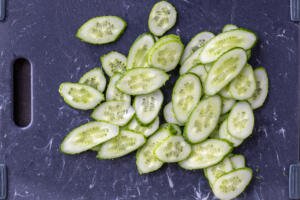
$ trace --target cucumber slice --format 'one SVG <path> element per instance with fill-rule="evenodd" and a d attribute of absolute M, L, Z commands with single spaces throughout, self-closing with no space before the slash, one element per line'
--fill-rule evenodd
<path fill-rule="evenodd" d="M 127 124 L 133 116 L 135 112 L 133 107 L 127 102 L 121 101 L 108 101 L 103 103 L 95 109 L 91 115 L 92 118 L 98 121 L 104 121 L 121 126 L 123 126 Z"/>
<path fill-rule="evenodd" d="M 147 65 L 147 54 L 149 50 L 154 44 L 155 42 L 153 36 L 149 33 L 145 33 L 141 35 L 134 41 L 134 42 L 130 48 L 127 61 L 127 69 L 130 69 L 138 67 L 146 67 Z"/>
<path fill-rule="evenodd" d="M 222 109 L 222 114 L 224 114 L 231 110 L 231 109 L 234 105 L 236 101 L 233 99 L 222 98 L 222 106 L 223 104 Z"/>
<path fill-rule="evenodd" d="M 113 42 L 119 38 L 124 31 L 127 25 L 127 24 L 122 18 L 115 16 L 99 16 L 90 19 L 83 24 L 78 30 L 76 34 L 76 37 L 80 39 L 81 41 L 86 42 L 92 44 L 104 44 Z"/>
<path fill-rule="evenodd" d="M 242 155 L 232 155 L 230 158 L 230 160 L 234 169 L 238 169 L 246 167 L 246 161 L 244 156 Z"/>
<path fill-rule="evenodd" d="M 183 51 L 184 46 L 183 45 L 179 37 L 180 36 L 174 36 L 174 39 L 172 39 L 168 36 L 163 36 L 165 37 L 160 38 L 149 51 L 148 58 L 148 63 L 150 66 L 158 68 L 168 72 L 169 71 L 173 70 L 177 65 L 179 61 Z"/>
<path fill-rule="evenodd" d="M 256 69 L 255 68 L 254 73 L 256 81 L 256 89 L 254 95 L 248 100 L 251 105 L 252 109 L 256 109 L 262 106 L 264 103 L 268 93 L 268 78 L 266 70 L 262 67 L 260 67 Z"/>
<path fill-rule="evenodd" d="M 223 158 L 229 154 L 232 150 L 233 148 L 231 144 L 224 140 L 218 139 L 208 139 L 204 141 L 204 142 L 192 145 L 192 151 L 191 155 L 185 160 L 178 163 L 182 168 L 190 170 L 206 168 L 214 165 L 218 163 L 223 160 Z"/>
<path fill-rule="evenodd" d="M 222 33 L 216 36 L 207 42 L 204 46 L 204 48 L 199 58 L 202 64 L 203 63 L 204 64 L 213 62 L 217 60 L 220 56 L 231 49 L 238 47 L 242 48 L 246 50 L 247 50 L 253 47 L 257 40 L 256 35 L 252 32 L 248 30 L 240 28 L 233 30 Z"/>
<path fill-rule="evenodd" d="M 199 57 L 203 49 L 204 48 L 200 48 L 197 50 L 185 60 L 185 62 L 181 65 L 179 73 L 182 74 L 187 73 L 190 69 L 196 65 L 200 64 L 201 63 L 199 59 Z"/>
<path fill-rule="evenodd" d="M 106 84 L 106 79 L 104 75 L 102 70 L 99 68 L 95 68 L 87 72 L 80 78 L 79 83 L 87 85 L 92 87 L 102 92 L 105 90 Z"/>
<path fill-rule="evenodd" d="M 246 53 L 243 49 L 239 48 L 235 48 L 223 54 L 213 65 L 211 69 L 208 74 L 205 84 L 205 90 L 206 94 L 211 95 L 213 95 L 220 91 L 223 88 L 241 72 L 247 61 Z"/>
<path fill-rule="evenodd" d="M 230 134 L 228 130 L 228 121 L 227 119 L 223 121 L 220 127 L 219 132 L 219 138 L 224 139 L 233 144 L 234 147 L 236 147 L 240 145 L 243 141 L 244 140 L 235 137 Z"/>
<path fill-rule="evenodd" d="M 240 100 L 244 100 L 250 98 L 254 93 L 256 89 L 256 82 L 253 71 L 252 67 L 248 64 L 246 64 L 246 65 L 237 77 L 230 83 L 229 88 L 231 95 L 234 99 Z"/>
<path fill-rule="evenodd" d="M 135 118 L 133 118 L 127 127 L 127 129 L 137 132 L 141 133 L 142 134 L 146 137 L 148 137 L 154 133 L 159 127 L 159 117 L 156 117 L 153 121 L 153 122 L 147 125 L 146 126 L 142 124 Z"/>
<path fill-rule="evenodd" d="M 202 94 L 201 83 L 199 79 L 196 75 L 188 73 L 181 76 L 179 78 L 176 82 L 174 88 L 173 87 L 172 101 L 173 109 L 176 119 L 182 124 L 186 122 L 190 114 L 196 106 Z"/>
<path fill-rule="evenodd" d="M 113 76 L 115 72 L 116 73 L 121 73 L 123 74 L 126 70 L 126 66 L 127 60 L 126 56 L 120 53 L 115 51 L 112 51 L 100 57 L 100 60 L 103 68 L 105 72 L 108 76 Z"/>
<path fill-rule="evenodd" d="M 150 13 L 148 21 L 148 26 L 151 33 L 157 36 L 161 36 L 175 25 L 177 16 L 177 12 L 174 6 L 168 2 L 166 1 L 160 1 L 154 5 Z"/>
<path fill-rule="evenodd" d="M 176 118 L 174 113 L 173 108 L 172 102 L 169 102 L 164 108 L 163 112 L 165 121 L 169 123 L 172 123 L 180 125 L 180 126 L 183 125 L 183 124 L 179 122 Z"/>
<path fill-rule="evenodd" d="M 97 158 L 100 159 L 112 159 L 124 156 L 134 151 L 143 145 L 146 141 L 145 137 L 141 134 L 132 131 L 126 130 L 121 130 L 119 135 L 116 137 L 108 141 L 101 145 L 99 152 L 98 150 Z"/>
<path fill-rule="evenodd" d="M 63 153 L 70 154 L 75 154 L 80 153 L 108 140 L 117 136 L 119 132 L 119 130 L 118 126 L 103 122 L 90 122 L 83 125 L 72 130 L 65 138 L 61 144 L 60 149 Z"/>
<path fill-rule="evenodd" d="M 215 196 L 220 199 L 233 199 L 240 195 L 245 189 L 250 182 L 252 178 L 252 170 L 249 168 L 242 168 L 240 169 L 234 170 L 230 172 L 223 175 L 219 178 L 216 181 L 213 185 L 212 189 Z"/>
<path fill-rule="evenodd" d="M 206 168 L 204 170 L 205 175 L 208 180 L 211 186 L 212 185 L 213 185 L 216 180 L 221 176 L 233 170 L 234 169 L 231 163 L 231 161 L 227 156 L 225 159 L 218 164 L 214 166 Z"/>
<path fill-rule="evenodd" d="M 121 78 L 117 83 L 116 87 L 121 91 L 127 94 L 132 95 L 138 95 L 147 94 L 152 92 L 162 87 L 169 78 L 169 75 L 167 74 L 163 71 L 159 69 L 153 68 L 134 68 L 132 69 L 127 71 Z"/>
<path fill-rule="evenodd" d="M 137 119 L 140 123 L 144 124 L 148 124 L 152 122 L 157 116 L 160 110 L 161 106 L 163 102 L 163 95 L 161 91 L 159 90 L 156 91 L 145 95 L 140 95 L 135 97 L 134 101 L 133 106 L 135 110 Z"/>
<path fill-rule="evenodd" d="M 212 132 L 216 127 L 218 125 L 218 121 L 221 113 L 221 103 L 222 105 L 221 98 L 218 96 L 213 96 L 202 100 L 200 102 L 191 114 L 184 128 L 184 135 L 187 140 L 192 143 L 197 143 L 202 141 L 206 139 Z"/>
<path fill-rule="evenodd" d="M 230 99 L 231 97 L 232 99 L 232 96 L 230 92 L 230 84 L 229 84 L 222 89 L 221 90 L 219 93 L 222 97 Z"/>
<path fill-rule="evenodd" d="M 254 127 L 254 117 L 252 109 L 248 102 L 239 102 L 234 105 L 228 117 L 228 130 L 231 135 L 238 138 L 243 139 L 244 139 L 251 135 Z"/>
<path fill-rule="evenodd" d="M 191 146 L 186 142 L 182 136 L 170 136 L 160 144 L 158 146 L 156 150 L 155 151 L 155 155 L 157 158 L 163 162 L 172 163 L 181 161 L 185 159 L 190 155 L 191 151 Z"/>
<path fill-rule="evenodd" d="M 185 62 L 185 60 L 197 50 L 202 47 L 203 47 L 206 42 L 215 36 L 213 33 L 207 31 L 203 31 L 194 36 L 186 46 L 180 61 L 181 65 Z"/>
<path fill-rule="evenodd" d="M 110 81 L 107 88 L 106 93 L 106 100 L 108 101 L 113 100 L 120 101 L 124 101 L 129 103 L 131 102 L 131 98 L 130 95 L 128 95 L 120 91 L 116 88 L 116 84 L 118 80 L 122 77 L 122 74 L 118 73 L 115 73 L 110 79 Z"/>
<path fill-rule="evenodd" d="M 232 24 L 227 24 L 223 27 L 222 32 L 225 32 L 233 30 L 238 29 L 238 27 L 236 25 Z"/>
<path fill-rule="evenodd" d="M 67 104 L 74 108 L 84 110 L 92 109 L 97 106 L 100 102 L 104 100 L 104 95 L 94 88 L 93 87 L 77 83 L 73 83 L 65 82 L 60 84 L 59 88 L 59 92 L 62 97 Z"/>
<path fill-rule="evenodd" d="M 205 81 L 207 77 L 207 73 L 208 74 L 205 68 L 205 66 L 200 64 L 201 65 L 197 65 L 193 67 L 188 71 L 191 73 L 193 73 L 197 75 L 200 79 L 202 84 L 204 85 Z"/>

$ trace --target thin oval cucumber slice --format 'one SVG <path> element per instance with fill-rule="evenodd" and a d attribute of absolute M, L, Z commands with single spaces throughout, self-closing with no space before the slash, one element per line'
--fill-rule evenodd
<path fill-rule="evenodd" d="M 240 168 L 242 169 L 237 169 L 229 172 L 219 177 L 213 185 L 212 189 L 215 196 L 220 199 L 233 199 L 240 195 L 245 189 L 250 182 L 252 178 L 252 170 L 249 168 Z"/>
<path fill-rule="evenodd" d="M 119 90 L 127 94 L 132 95 L 138 95 L 147 94 L 152 92 L 162 87 L 169 78 L 169 75 L 167 74 L 162 70 L 154 68 L 134 68 L 126 72 L 117 83 L 116 86 Z"/>
<path fill-rule="evenodd" d="M 222 33 L 216 36 L 210 40 L 205 44 L 202 52 L 199 57 L 200 61 L 204 64 L 213 62 L 217 60 L 220 56 L 231 49 L 238 47 L 247 50 L 253 47 L 257 40 L 256 35 L 252 32 L 248 30 L 240 28 L 233 30 Z"/>
<path fill-rule="evenodd" d="M 157 116 L 160 110 L 161 106 L 163 102 L 163 95 L 161 91 L 159 90 L 156 91 L 148 94 L 136 96 L 134 100 L 133 106 L 135 110 L 136 114 L 136 117 L 139 122 L 145 125 L 151 123 Z"/>
<path fill-rule="evenodd" d="M 206 168 L 214 165 L 218 163 L 223 160 L 223 158 L 229 154 L 232 150 L 233 148 L 231 144 L 224 140 L 220 139 L 208 139 L 203 142 L 196 144 L 192 145 L 192 152 L 190 156 L 185 160 L 184 160 L 178 163 L 182 168 L 190 170 Z"/>
<path fill-rule="evenodd" d="M 218 125 L 218 121 L 221 113 L 221 106 L 222 102 L 220 97 L 218 96 L 213 96 L 202 100 L 200 102 L 191 114 L 184 128 L 184 135 L 187 140 L 192 143 L 197 143 L 202 141 L 206 139 L 212 132 L 216 127 Z"/>
<path fill-rule="evenodd" d="M 182 124 L 186 122 L 189 116 L 193 110 L 196 106 L 202 94 L 201 83 L 199 79 L 196 75 L 188 73 L 181 76 L 179 78 L 176 82 L 174 88 L 173 87 L 172 100 L 173 109 L 176 119 Z"/>
<path fill-rule="evenodd" d="M 230 92 L 230 86 L 229 88 L 230 84 L 229 84 L 222 89 L 221 90 L 219 93 L 222 97 L 230 99 L 231 98 L 233 98 Z"/>
<path fill-rule="evenodd" d="M 222 98 L 222 114 L 224 114 L 231 110 L 231 109 L 234 105 L 236 101 L 234 99 Z"/>
<path fill-rule="evenodd" d="M 190 69 L 196 65 L 201 64 L 200 59 L 199 61 L 199 56 L 201 53 L 203 49 L 204 48 L 200 48 L 197 50 L 187 58 L 183 64 L 181 65 L 179 73 L 182 74 L 187 73 Z"/>
<path fill-rule="evenodd" d="M 153 36 L 149 33 L 145 33 L 141 35 L 134 41 L 134 42 L 130 48 L 127 61 L 127 69 L 130 69 L 138 67 L 147 67 L 147 54 L 149 50 L 153 46 L 155 42 Z"/>
<path fill-rule="evenodd" d="M 126 56 L 120 53 L 115 51 L 112 51 L 100 57 L 100 60 L 103 68 L 105 72 L 108 76 L 113 76 L 115 72 L 116 73 L 124 73 L 126 70 L 126 66 L 127 60 Z"/>
<path fill-rule="evenodd" d="M 191 151 L 191 146 L 186 142 L 182 136 L 170 136 L 160 144 L 158 146 L 155 151 L 155 156 L 160 160 L 163 162 L 172 163 L 181 161 L 185 159 L 190 155 Z"/>
<path fill-rule="evenodd" d="M 207 73 L 208 74 L 205 68 L 205 66 L 200 64 L 201 65 L 197 65 L 193 67 L 188 71 L 191 73 L 193 73 L 197 75 L 200 79 L 202 84 L 204 85 L 207 77 Z"/>
<path fill-rule="evenodd" d="M 227 157 L 222 160 L 224 161 L 222 161 L 216 165 L 206 168 L 204 170 L 205 175 L 208 180 L 211 186 L 212 185 L 213 185 L 216 180 L 221 176 L 233 170 L 234 169 L 229 158 Z"/>
<path fill-rule="evenodd" d="M 150 13 L 148 21 L 148 26 L 151 33 L 157 36 L 161 36 L 175 25 L 177 16 L 177 12 L 174 6 L 168 2 L 166 1 L 160 1 L 154 5 Z"/>
<path fill-rule="evenodd" d="M 246 167 L 246 160 L 244 156 L 242 155 L 232 155 L 231 157 L 230 155 L 230 160 L 234 169 L 238 169 Z"/>
<path fill-rule="evenodd" d="M 112 100 L 123 101 L 130 103 L 131 102 L 131 98 L 130 95 L 124 93 L 120 91 L 116 88 L 116 84 L 118 80 L 122 77 L 122 74 L 118 73 L 115 73 L 110 79 L 110 81 L 106 90 L 106 100 L 108 101 Z"/>
<path fill-rule="evenodd" d="M 243 139 L 240 139 L 233 136 L 229 133 L 227 126 L 228 122 L 227 119 L 223 121 L 220 127 L 219 132 L 219 138 L 224 139 L 233 144 L 234 147 L 236 147 L 240 145 L 243 141 Z"/>
<path fill-rule="evenodd" d="M 251 105 L 252 109 L 256 109 L 262 106 L 264 103 L 268 93 L 268 78 L 266 70 L 262 67 L 260 67 L 256 69 L 255 68 L 254 73 L 256 81 L 256 89 L 254 95 L 249 99 L 248 100 Z"/>
<path fill-rule="evenodd" d="M 148 137 L 152 135 L 159 127 L 159 117 L 156 117 L 153 121 L 153 122 L 147 125 L 144 125 L 139 122 L 136 118 L 133 118 L 127 127 L 130 130 L 141 133 L 142 134 L 146 137 Z"/>
<path fill-rule="evenodd" d="M 100 102 L 104 100 L 104 95 L 94 88 L 90 86 L 77 83 L 73 83 L 65 82 L 60 84 L 59 88 L 59 92 L 62 97 L 67 104 L 74 108 L 84 110 L 92 109 L 97 106 Z"/>
<path fill-rule="evenodd" d="M 205 84 L 205 90 L 206 94 L 211 95 L 213 95 L 220 91 L 223 88 L 241 72 L 247 61 L 246 53 L 243 49 L 239 48 L 235 48 L 225 53 L 221 56 L 219 58 L 213 65 L 211 69 L 208 74 Z"/>
<path fill-rule="evenodd" d="M 106 79 L 104 75 L 102 70 L 101 69 L 97 67 L 87 72 L 80 78 L 79 83 L 87 85 L 92 87 L 102 92 L 105 90 L 106 84 Z"/>
<path fill-rule="evenodd" d="M 238 26 L 237 26 L 233 24 L 227 24 L 223 27 L 222 32 L 225 32 L 233 30 L 238 29 Z"/>
<path fill-rule="evenodd" d="M 206 42 L 215 36 L 213 33 L 207 31 L 203 31 L 194 36 L 186 46 L 182 56 L 181 59 L 180 63 L 183 64 L 185 60 L 197 50 L 202 47 L 203 47 Z"/>
<path fill-rule="evenodd" d="M 117 136 L 119 132 L 119 130 L 118 126 L 103 122 L 90 122 L 83 125 L 72 130 L 65 138 L 61 144 L 60 149 L 63 153 L 70 154 L 75 154 L 80 153 L 89 149 L 99 144 L 104 142 Z"/>
<path fill-rule="evenodd" d="M 254 124 L 254 118 L 253 111 L 249 103 L 245 102 L 239 102 L 234 105 L 228 117 L 228 130 L 231 135 L 238 138 L 243 139 L 244 139 L 251 135 L 253 130 Z"/>
<path fill-rule="evenodd" d="M 81 26 L 78 30 L 76 34 L 76 37 L 80 39 L 82 41 L 92 44 L 103 44 L 110 43 L 118 39 L 124 31 L 127 25 L 127 23 L 121 18 L 117 16 L 99 16 L 90 19 Z"/>
<path fill-rule="evenodd" d="M 119 135 L 116 137 L 102 144 L 98 152 L 97 157 L 99 159 L 112 159 L 124 156 L 136 150 L 143 145 L 146 141 L 145 137 L 142 134 L 127 130 L 121 130 Z"/>
<path fill-rule="evenodd" d="M 128 102 L 120 101 L 106 101 L 96 108 L 91 115 L 92 118 L 98 121 L 104 121 L 121 126 L 125 125 L 130 121 L 133 116 L 135 112 L 133 107 Z"/>
<path fill-rule="evenodd" d="M 165 121 L 169 123 L 175 123 L 173 124 L 183 125 L 183 124 L 179 122 L 176 118 L 174 113 L 173 108 L 172 102 L 169 102 L 164 108 L 163 113 Z"/>
<path fill-rule="evenodd" d="M 256 82 L 253 71 L 252 67 L 248 64 L 246 64 L 246 65 L 237 77 L 230 83 L 229 88 L 231 95 L 234 99 L 240 100 L 244 100 L 250 98 L 254 93 L 256 89 Z"/>

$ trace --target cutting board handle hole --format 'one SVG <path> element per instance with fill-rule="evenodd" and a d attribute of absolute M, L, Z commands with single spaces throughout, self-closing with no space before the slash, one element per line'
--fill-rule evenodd
<path fill-rule="evenodd" d="M 16 125 L 22 127 L 26 127 L 31 123 L 32 119 L 32 78 L 31 74 L 32 70 L 32 67 L 29 61 L 25 58 L 17 58 L 13 63 L 13 118 Z"/>

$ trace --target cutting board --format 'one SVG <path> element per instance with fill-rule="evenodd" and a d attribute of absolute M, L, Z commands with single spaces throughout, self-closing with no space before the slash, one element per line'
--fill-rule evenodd
<path fill-rule="evenodd" d="M 165 165 L 159 171 L 141 176 L 137 172 L 134 153 L 116 160 L 96 160 L 94 151 L 72 156 L 60 153 L 59 146 L 64 136 L 75 127 L 89 121 L 90 112 L 74 110 L 64 103 L 58 93 L 58 85 L 64 81 L 76 82 L 85 71 L 100 65 L 99 56 L 113 50 L 127 54 L 130 46 L 138 35 L 148 31 L 147 25 L 148 15 L 155 1 L 113 0 L 108 1 L 102 0 L 8 0 L 6 21 L 0 23 L 0 162 L 5 163 L 8 169 L 8 199 L 39 200 L 106 200 L 116 199 L 120 200 L 139 199 L 144 200 L 161 199 L 166 200 L 215 199 L 201 170 L 187 171 L 174 164 Z M 269 94 L 264 107 L 255 111 L 255 128 L 252 136 L 233 152 L 245 154 L 249 166 L 254 170 L 254 178 L 244 194 L 238 199 L 274 199 L 279 200 L 288 199 L 288 173 L 289 165 L 297 160 L 299 143 L 297 98 L 299 90 L 298 85 L 298 61 L 299 53 L 298 42 L 299 25 L 290 21 L 289 8 L 289 1 L 275 0 L 172 0 L 178 12 L 177 25 L 168 32 L 180 35 L 185 44 L 198 32 L 207 30 L 218 33 L 225 24 L 230 23 L 253 30 L 257 33 L 259 41 L 254 49 L 250 63 L 254 66 L 263 66 L 267 69 L 270 80 Z M 102 15 L 118 15 L 128 22 L 127 29 L 118 41 L 109 45 L 95 46 L 83 43 L 74 37 L 76 30 L 89 18 Z M 20 127 L 15 124 L 13 117 L 13 66 L 14 60 L 21 57 L 28 59 L 31 65 L 32 97 L 32 119 L 28 126 Z M 170 91 L 179 72 L 175 69 L 171 79 L 163 89 L 166 98 L 164 104 L 171 100 Z"/>

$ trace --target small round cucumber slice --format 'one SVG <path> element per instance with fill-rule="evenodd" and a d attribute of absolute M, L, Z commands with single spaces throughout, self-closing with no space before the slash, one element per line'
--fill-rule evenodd
<path fill-rule="evenodd" d="M 150 13 L 148 21 L 148 26 L 151 33 L 157 36 L 161 36 L 175 25 L 177 16 L 177 12 L 174 6 L 168 2 L 166 1 L 160 1 L 154 5 Z"/>
<path fill-rule="evenodd" d="M 107 88 L 106 93 L 106 100 L 108 101 L 112 100 L 123 101 L 130 103 L 131 102 L 131 98 L 130 95 L 128 95 L 120 91 L 116 88 L 116 84 L 118 80 L 122 77 L 122 74 L 118 73 L 115 73 L 110 79 L 110 81 Z"/>
<path fill-rule="evenodd" d="M 162 87 L 169 78 L 169 75 L 167 74 L 162 70 L 154 68 L 134 68 L 126 72 L 117 83 L 116 87 L 121 91 L 127 94 L 132 95 L 137 95 L 148 94 Z"/>
<path fill-rule="evenodd" d="M 250 98 L 254 93 L 256 89 L 256 82 L 253 71 L 251 65 L 247 64 L 246 65 L 237 77 L 230 83 L 229 88 L 231 95 L 234 99 L 240 100 L 244 100 Z"/>
<path fill-rule="evenodd" d="M 174 69 L 177 65 L 180 59 L 184 47 L 178 36 L 177 36 L 173 39 L 167 39 L 164 37 L 171 38 L 168 36 L 164 36 L 158 40 L 150 50 L 148 56 L 148 64 L 153 67 L 155 67 L 161 69 L 165 71 L 170 71 Z"/>
<path fill-rule="evenodd" d="M 172 102 L 169 102 L 164 108 L 163 112 L 165 121 L 169 123 L 177 124 L 179 125 L 183 125 L 183 124 L 179 122 L 176 118 L 174 113 L 173 108 Z"/>
<path fill-rule="evenodd" d="M 223 175 L 217 179 L 213 185 L 212 189 L 215 196 L 220 199 L 233 199 L 240 195 L 245 189 L 250 182 L 252 178 L 252 170 L 249 168 L 240 168 L 242 169 L 237 169 L 229 172 Z"/>
<path fill-rule="evenodd" d="M 121 126 L 125 125 L 130 121 L 133 116 L 135 112 L 133 107 L 128 102 L 120 101 L 106 101 L 96 108 L 93 112 L 91 116 L 94 119 L 98 121 L 104 121 Z"/>
<path fill-rule="evenodd" d="M 221 113 L 221 106 L 222 102 L 220 97 L 218 96 L 213 96 L 202 100 L 200 102 L 191 114 L 184 128 L 184 135 L 187 140 L 192 143 L 197 143 L 202 141 L 206 139 L 212 132 L 216 127 L 218 125 L 218 121 Z"/>
<path fill-rule="evenodd" d="M 233 148 L 231 144 L 224 140 L 218 139 L 207 139 L 207 140 L 201 143 L 196 144 L 192 145 L 192 152 L 190 156 L 185 160 L 184 160 L 178 163 L 182 168 L 190 170 L 206 168 L 214 165 L 218 163 L 223 160 L 223 158 L 229 154 L 232 150 Z"/>
<path fill-rule="evenodd" d="M 228 117 L 228 130 L 231 135 L 238 138 L 243 139 L 244 139 L 251 135 L 253 130 L 254 124 L 254 118 L 253 111 L 249 103 L 245 102 L 239 102 L 234 105 Z"/>
<path fill-rule="evenodd" d="M 223 27 L 222 32 L 225 32 L 233 30 L 238 29 L 238 27 L 236 25 L 232 24 L 227 24 Z"/>
<path fill-rule="evenodd" d="M 93 87 L 77 83 L 73 83 L 65 82 L 60 84 L 59 88 L 59 92 L 62 97 L 67 104 L 74 108 L 84 110 L 92 109 L 97 106 L 100 102 L 104 100 L 104 95 L 94 88 Z"/>
<path fill-rule="evenodd" d="M 215 36 L 213 33 L 207 31 L 203 31 L 194 36 L 186 46 L 183 54 L 181 58 L 181 59 L 180 63 L 183 64 L 187 58 L 200 48 L 203 47 L 206 42 Z"/>
<path fill-rule="evenodd" d="M 72 130 L 65 138 L 61 144 L 60 148 L 63 153 L 70 154 L 75 154 L 80 153 L 89 149 L 96 146 L 97 145 L 117 136 L 119 132 L 119 130 L 118 126 L 103 122 L 90 122 L 83 125 Z"/>
<path fill-rule="evenodd" d="M 179 79 L 177 80 L 173 89 L 172 100 L 173 109 L 176 119 L 182 124 L 186 122 L 189 116 L 199 101 L 202 94 L 201 83 L 199 79 L 196 75 L 189 73 L 188 73 L 179 77 Z"/>
<path fill-rule="evenodd" d="M 90 19 L 86 22 L 79 28 L 77 32 L 76 37 L 85 42 L 92 44 L 99 44 L 97 45 L 104 44 L 114 42 L 124 31 L 127 25 L 127 24 L 122 18 L 115 16 L 99 16 Z"/>
<path fill-rule="evenodd" d="M 219 138 L 224 139 L 233 144 L 234 147 L 236 147 L 240 145 L 243 141 L 244 140 L 235 137 L 230 134 L 227 127 L 228 125 L 228 123 L 227 119 L 223 121 L 220 127 L 219 132 Z"/>
<path fill-rule="evenodd" d="M 205 66 L 200 64 L 201 65 L 197 65 L 193 67 L 188 71 L 191 73 L 193 73 L 197 75 L 200 79 L 202 84 L 204 85 L 207 77 L 207 73 L 208 74 L 205 68 Z"/>
<path fill-rule="evenodd" d="M 256 81 L 256 89 L 254 95 L 249 99 L 248 100 L 250 103 L 252 108 L 255 109 L 256 109 L 262 106 L 265 101 L 266 98 L 268 93 L 268 77 L 266 71 L 263 67 L 260 67 L 256 69 L 255 68 L 254 73 Z"/>
<path fill-rule="evenodd" d="M 108 76 L 113 76 L 115 72 L 116 73 L 124 73 L 126 70 L 126 66 L 127 60 L 126 56 L 120 53 L 115 51 L 112 51 L 100 57 L 100 60 L 103 68 L 105 72 Z"/>
<path fill-rule="evenodd" d="M 247 61 L 246 53 L 243 49 L 239 48 L 235 48 L 227 52 L 221 56 L 219 58 L 213 65 L 211 69 L 208 74 L 205 84 L 205 90 L 206 94 L 211 95 L 213 95 L 220 91 L 223 88 L 241 72 Z"/>
<path fill-rule="evenodd" d="M 234 169 L 238 169 L 246 167 L 246 160 L 244 156 L 242 155 L 232 155 L 231 157 L 230 155 L 230 160 Z"/>
<path fill-rule="evenodd" d="M 154 44 L 155 42 L 153 36 L 149 33 L 145 33 L 141 35 L 134 41 L 134 42 L 130 48 L 127 61 L 127 69 L 130 69 L 138 67 L 147 67 L 147 54 L 150 49 Z"/>
<path fill-rule="evenodd" d="M 99 159 L 112 159 L 124 156 L 134 151 L 143 145 L 146 141 L 145 137 L 142 134 L 127 130 L 121 130 L 119 135 L 116 137 L 102 144 L 98 152 L 97 157 Z"/>
<path fill-rule="evenodd" d="M 213 185 L 216 180 L 221 176 L 233 170 L 234 169 L 229 158 L 227 157 L 222 160 L 224 161 L 222 161 L 216 165 L 206 168 L 204 170 L 205 175 L 208 180 L 211 186 L 212 185 Z"/>
<path fill-rule="evenodd" d="M 106 79 L 104 75 L 102 70 L 101 69 L 97 67 L 87 72 L 80 78 L 79 83 L 87 85 L 92 87 L 102 92 L 105 90 L 106 84 Z"/>
<path fill-rule="evenodd" d="M 146 137 L 148 137 L 154 133 L 159 127 L 159 117 L 156 117 L 153 122 L 147 125 L 144 125 L 139 122 L 136 118 L 133 118 L 127 127 L 130 130 L 141 133 L 142 134 Z"/>
<path fill-rule="evenodd" d="M 181 161 L 185 159 L 190 155 L 191 151 L 191 146 L 186 142 L 182 136 L 170 136 L 159 145 L 155 151 L 155 154 L 157 158 L 163 162 L 171 163 L 173 162 L 177 162 Z"/>
<path fill-rule="evenodd" d="M 163 102 L 163 95 L 161 91 L 159 90 L 156 91 L 148 94 L 136 96 L 134 100 L 133 106 L 135 110 L 137 119 L 140 123 L 144 124 L 148 124 L 150 123 L 157 117 L 160 110 L 161 106 Z"/>
<path fill-rule="evenodd" d="M 222 114 L 224 114 L 231 110 L 231 109 L 234 105 L 236 101 L 234 99 L 222 98 Z"/>
<path fill-rule="evenodd" d="M 182 74 L 187 73 L 190 69 L 196 65 L 200 64 L 199 56 L 201 53 L 203 49 L 202 47 L 200 48 L 190 55 L 181 66 L 180 69 L 179 73 Z"/>

